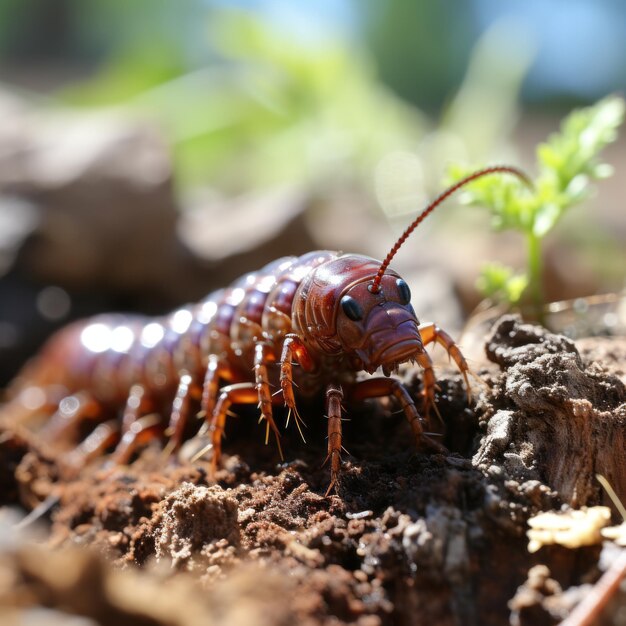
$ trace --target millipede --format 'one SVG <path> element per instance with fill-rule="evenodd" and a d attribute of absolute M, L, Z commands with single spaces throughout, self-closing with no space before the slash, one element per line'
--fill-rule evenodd
<path fill-rule="evenodd" d="M 431 359 L 424 347 L 434 342 L 443 346 L 462 374 L 469 393 L 468 364 L 453 339 L 434 323 L 420 323 L 412 306 L 409 285 L 388 264 L 421 221 L 455 191 L 484 175 L 510 173 L 528 184 L 527 176 L 515 167 L 501 165 L 477 170 L 445 190 L 418 215 L 381 262 L 366 256 L 321 250 L 294 257 L 283 257 L 192 304 L 159 318 L 117 314 L 102 315 L 68 325 L 52 336 L 40 351 L 23 369 L 9 389 L 10 399 L 0 412 L 2 421 L 27 424 L 36 413 L 47 417 L 38 430 L 45 439 L 70 441 L 72 460 L 81 466 L 112 449 L 111 460 L 120 464 L 129 463 L 138 447 L 156 438 L 165 438 L 167 452 L 176 453 L 184 442 L 187 424 L 198 404 L 210 439 L 212 472 L 219 466 L 225 425 L 232 405 L 256 404 L 266 427 L 266 442 L 273 432 L 281 458 L 280 431 L 272 413 L 275 404 L 287 406 L 287 427 L 292 417 L 298 429 L 302 427 L 295 396 L 324 393 L 328 432 L 329 494 L 340 480 L 342 441 L 342 405 L 370 398 L 391 396 L 403 411 L 417 446 L 442 452 L 446 449 L 427 434 L 424 425 L 435 405 L 436 382 Z M 423 404 L 421 415 L 411 394 L 393 375 L 404 362 L 417 363 L 423 370 Z M 92 431 L 81 439 L 80 427 L 87 420 L 96 420 Z M 356 379 L 363 370 L 371 376 Z"/>

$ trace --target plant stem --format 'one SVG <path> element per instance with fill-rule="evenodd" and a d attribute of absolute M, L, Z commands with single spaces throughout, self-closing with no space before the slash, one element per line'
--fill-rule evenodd
<path fill-rule="evenodd" d="M 540 238 L 531 231 L 527 231 L 527 238 L 528 270 L 529 282 L 529 286 L 531 294 L 532 304 L 535 309 L 536 317 L 538 321 L 542 322 L 543 314 L 543 306 L 544 302 L 543 298 L 542 279 L 542 260 L 541 253 Z"/>

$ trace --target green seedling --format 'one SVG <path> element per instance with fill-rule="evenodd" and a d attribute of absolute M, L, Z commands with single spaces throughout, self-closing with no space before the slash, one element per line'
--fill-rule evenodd
<path fill-rule="evenodd" d="M 485 266 L 478 281 L 478 287 L 485 296 L 511 305 L 530 302 L 539 318 L 544 304 L 542 289 L 542 241 L 569 208 L 588 198 L 593 188 L 592 181 L 606 178 L 612 174 L 612 167 L 599 159 L 600 152 L 617 138 L 617 130 L 623 120 L 625 108 L 624 100 L 616 96 L 610 96 L 589 107 L 575 110 L 564 119 L 559 130 L 537 147 L 537 175 L 530 190 L 517 180 L 509 177 L 484 177 L 470 184 L 461 200 L 468 204 L 486 207 L 491 213 L 493 230 L 516 230 L 524 236 L 527 253 L 526 273 L 516 273 L 512 268 L 492 263 Z M 464 167 L 454 166 L 451 171 L 453 181 L 462 178 L 468 172 Z"/>

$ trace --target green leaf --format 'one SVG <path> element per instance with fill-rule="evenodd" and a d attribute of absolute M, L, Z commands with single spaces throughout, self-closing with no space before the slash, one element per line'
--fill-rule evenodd
<path fill-rule="evenodd" d="M 617 130 L 623 121 L 625 110 L 625 104 L 622 98 L 611 95 L 592 106 L 575 110 L 562 121 L 560 132 L 550 136 L 547 142 L 539 145 L 537 151 L 537 159 L 543 176 L 552 177 L 560 182 L 560 189 L 564 190 L 569 184 L 571 180 L 580 174 L 587 174 L 594 178 L 599 166 L 597 158 L 601 150 L 617 138 Z M 600 174 L 606 173 L 600 168 Z"/>
<path fill-rule="evenodd" d="M 535 218 L 532 227 L 532 232 L 538 237 L 543 238 L 552 228 L 561 215 L 561 209 L 557 204 L 553 203 L 543 204 L 535 214 Z"/>
<path fill-rule="evenodd" d="M 476 284 L 478 289 L 484 297 L 509 304 L 514 304 L 519 301 L 524 291 L 528 285 L 528 277 L 524 274 L 515 274 L 514 269 L 496 262 L 483 265 Z"/>

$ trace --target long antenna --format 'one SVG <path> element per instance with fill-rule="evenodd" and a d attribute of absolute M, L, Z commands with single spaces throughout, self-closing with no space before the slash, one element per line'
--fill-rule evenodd
<path fill-rule="evenodd" d="M 377 293 L 380 291 L 380 284 L 383 276 L 392 259 L 406 240 L 420 223 L 440 204 L 460 188 L 480 177 L 496 173 L 507 173 L 515 175 L 525 183 L 529 188 L 533 188 L 532 182 L 526 174 L 521 170 L 515 167 L 502 165 L 500 166 L 492 166 L 476 171 L 462 179 L 443 192 L 425 208 L 403 233 L 392 248 L 382 263 L 373 282 L 369 287 L 370 292 Z"/>

